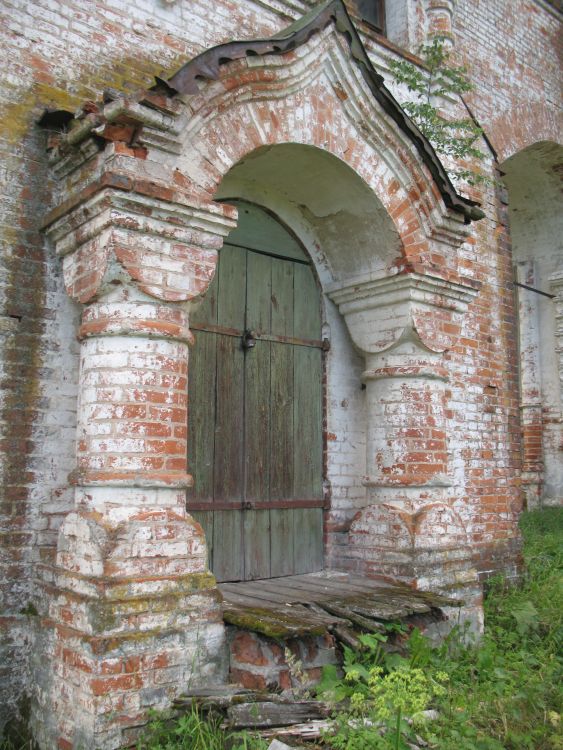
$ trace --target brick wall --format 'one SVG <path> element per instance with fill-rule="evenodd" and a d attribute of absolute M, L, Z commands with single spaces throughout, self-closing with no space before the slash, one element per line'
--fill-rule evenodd
<path fill-rule="evenodd" d="M 243 3 L 235 15 L 226 5 L 214 4 L 215 20 L 210 24 L 206 3 L 138 3 L 133 16 L 128 5 L 118 2 L 75 3 L 43 1 L 24 3 L 7 1 L 0 11 L 0 44 L 11 65 L 0 90 L 0 156 L 3 199 L 0 214 L 3 248 L 0 258 L 0 427 L 1 431 L 0 534 L 1 626 L 0 653 L 4 674 L 0 721 L 13 710 L 25 682 L 29 639 L 21 636 L 35 618 L 20 613 L 30 605 L 42 612 L 46 603 L 36 600 L 34 562 L 52 560 L 59 524 L 74 502 L 67 476 L 74 467 L 78 310 L 63 290 L 60 266 L 39 230 L 49 199 L 49 182 L 45 152 L 45 134 L 34 125 L 45 108 L 76 108 L 86 99 L 99 99 L 105 87 L 131 91 L 152 84 L 155 73 L 174 71 L 203 48 L 234 36 L 267 34 L 279 27 L 279 15 L 255 4 Z"/>
<path fill-rule="evenodd" d="M 561 33 L 561 14 L 546 8 L 546 4 L 532 0 L 463 0 L 456 4 L 454 26 L 456 43 L 455 56 L 468 67 L 475 90 L 467 96 L 467 101 L 497 152 L 501 164 L 511 155 L 536 142 L 546 140 L 561 142 L 561 111 L 560 70 L 563 41 Z"/>
<path fill-rule="evenodd" d="M 5 690 L 0 703 L 9 714 L 29 680 L 26 664 L 35 611 L 44 612 L 46 603 L 36 596 L 35 562 L 52 562 L 58 527 L 73 503 L 67 476 L 74 467 L 75 416 L 78 369 L 77 308 L 64 293 L 59 263 L 39 230 L 52 194 L 45 154 L 45 136 L 34 124 L 45 107 L 74 109 L 86 100 L 99 100 L 104 87 L 132 91 L 152 84 L 153 75 L 173 71 L 203 49 L 228 39 L 266 36 L 285 26 L 312 3 L 296 2 L 214 2 L 211 16 L 206 0 L 138 1 L 134 13 L 120 0 L 86 3 L 39 0 L 24 3 L 6 0 L 0 12 L 0 43 L 11 63 L 0 88 L 0 104 L 4 109 L 0 131 L 0 155 L 3 196 L 0 217 L 3 247 L 0 257 L 0 517 L 1 657 Z M 484 574 L 498 568 L 513 570 L 518 543 L 514 527 L 521 503 L 517 477 L 520 464 L 512 269 L 505 205 L 491 189 L 483 195 L 487 218 L 475 226 L 474 241 L 463 244 L 459 260 L 465 274 L 483 282 L 482 292 L 465 319 L 463 335 L 450 354 L 452 373 L 446 416 L 453 436 L 451 462 L 457 495 L 452 503 L 470 531 L 480 569 Z M 559 18 L 537 2 L 458 0 L 454 15 L 455 54 L 469 66 L 476 89 L 467 100 L 498 154 L 499 163 L 536 140 L 561 140 L 559 69 L 561 39 Z M 362 433 L 337 429 L 347 411 L 362 415 L 363 394 L 354 383 L 362 368 L 358 359 L 349 394 L 330 405 L 334 430 L 329 428 L 330 464 L 337 488 L 329 532 L 335 532 L 334 547 L 346 542 L 345 530 L 364 493 L 357 475 L 363 449 Z M 374 37 L 367 42 L 376 63 L 383 65 L 388 51 Z M 330 375 L 336 380 L 350 376 L 335 363 Z M 411 23 L 417 17 L 409 3 Z M 342 346 L 352 353 L 349 339 Z"/>

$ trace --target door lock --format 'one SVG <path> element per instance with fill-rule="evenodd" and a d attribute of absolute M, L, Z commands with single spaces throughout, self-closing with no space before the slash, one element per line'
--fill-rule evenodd
<path fill-rule="evenodd" d="M 246 329 L 242 337 L 242 349 L 248 350 L 254 348 L 256 344 L 256 340 L 255 335 L 253 331 Z"/>
<path fill-rule="evenodd" d="M 252 510 L 253 508 L 253 503 L 250 501 L 244 501 L 242 504 L 242 509 L 245 510 Z"/>

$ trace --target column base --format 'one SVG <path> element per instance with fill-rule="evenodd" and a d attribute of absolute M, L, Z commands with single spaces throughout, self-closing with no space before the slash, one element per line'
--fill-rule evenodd
<path fill-rule="evenodd" d="M 207 570 L 205 541 L 201 527 L 179 508 L 135 508 L 118 506 L 103 513 L 84 509 L 69 513 L 60 530 L 56 566 L 41 568 L 45 597 L 50 609 L 41 622 L 33 671 L 35 686 L 32 724 L 39 746 L 45 750 L 89 748 L 111 750 L 132 745 L 148 719 L 149 709 L 165 710 L 174 698 L 191 686 L 224 682 L 227 676 L 228 652 L 222 614 L 222 599 L 213 575 Z"/>
<path fill-rule="evenodd" d="M 95 598 L 61 586 L 47 587 L 46 594 L 52 602 L 50 617 L 42 619 L 34 667 L 35 691 L 32 721 L 35 736 L 41 748 L 93 748 L 105 750 L 130 746 L 137 738 L 147 721 L 149 709 L 162 710 L 170 706 L 171 701 L 190 686 L 225 682 L 228 661 L 220 595 L 210 574 L 191 574 L 177 578 L 107 583 L 106 595 Z M 100 578 L 80 581 L 83 587 L 100 589 L 105 583 Z M 53 570 L 56 583 L 70 583 L 67 571 Z M 142 588 L 146 592 L 143 596 L 131 593 Z"/>
<path fill-rule="evenodd" d="M 484 624 L 481 586 L 466 533 L 460 520 L 452 509 L 444 503 L 435 503 L 414 511 L 388 503 L 379 503 L 362 509 L 351 524 L 349 535 L 349 554 L 350 569 L 362 575 L 390 583 L 403 583 L 415 589 L 439 593 L 462 602 L 461 607 L 446 608 L 448 622 L 438 624 L 439 637 L 444 637 L 457 623 L 477 634 L 482 633 Z"/>

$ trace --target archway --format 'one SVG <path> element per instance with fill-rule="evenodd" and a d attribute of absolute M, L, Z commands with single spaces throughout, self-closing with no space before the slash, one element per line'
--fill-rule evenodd
<path fill-rule="evenodd" d="M 50 574 L 53 624 L 48 635 L 59 638 L 52 665 L 71 654 L 73 675 L 84 690 L 79 701 L 70 701 L 58 665 L 46 689 L 59 709 L 53 727 L 44 727 L 45 736 L 67 746 L 75 726 L 87 726 L 81 743 L 107 747 L 134 719 L 119 713 L 109 728 L 99 717 L 102 683 L 86 674 L 103 674 L 110 657 L 126 673 L 131 655 L 139 658 L 139 674 L 125 688 L 134 701 L 152 678 L 154 660 L 165 667 L 158 690 L 142 706 L 164 707 L 180 688 L 176 675 L 214 680 L 224 666 L 221 596 L 207 566 L 205 534 L 186 510 L 186 490 L 192 485 L 187 448 L 189 352 L 195 340 L 189 319 L 214 276 L 218 252 L 238 221 L 231 199 L 252 201 L 272 212 L 299 238 L 313 262 L 325 297 L 326 329 L 332 344 L 327 364 L 326 476 L 333 492 L 324 530 L 329 541 L 324 563 L 350 571 L 422 585 L 430 573 L 441 589 L 476 586 L 464 530 L 444 522 L 438 550 L 426 535 L 396 558 L 396 526 L 403 522 L 416 536 L 426 507 L 453 503 L 448 463 L 446 352 L 460 335 L 463 317 L 480 284 L 463 276 L 463 261 L 457 251 L 469 235 L 468 222 L 483 216 L 472 202 L 457 194 L 431 147 L 390 95 L 375 72 L 341 1 L 331 0 L 275 39 L 226 44 L 201 54 L 153 91 L 105 102 L 62 137 L 50 156 L 60 182 L 56 205 L 44 224 L 62 259 L 66 291 L 84 306 L 80 331 L 81 382 L 77 413 L 76 504 L 60 528 L 56 561 Z M 425 413 L 433 427 L 419 430 L 419 402 L 423 398 Z M 468 593 L 478 603 L 477 588 Z"/>
<path fill-rule="evenodd" d="M 560 504 L 563 500 L 563 464 L 561 460 L 561 443 L 563 367 L 559 353 L 562 347 L 560 322 L 563 311 L 563 216 L 561 212 L 561 181 L 563 166 L 563 146 L 552 142 L 540 142 L 524 149 L 508 159 L 502 166 L 508 191 L 510 224 L 518 302 L 519 326 L 520 403 L 523 446 L 523 485 L 528 507 L 540 504 Z"/>
<path fill-rule="evenodd" d="M 287 143 L 258 149 L 237 163 L 222 180 L 215 198 L 239 207 L 239 223 L 220 250 L 217 277 L 189 321 L 197 339 L 191 353 L 189 463 L 195 481 L 187 506 L 206 531 L 211 569 L 221 581 L 285 575 L 321 569 L 345 544 L 346 529 L 357 510 L 365 505 L 366 444 L 365 393 L 360 386 L 363 361 L 354 348 L 342 317 L 326 293 L 336 281 L 385 274 L 401 257 L 401 241 L 392 220 L 374 193 L 350 167 L 329 153 L 316 147 Z M 288 312 L 296 321 L 282 320 L 278 311 L 270 309 L 265 300 L 282 293 L 272 265 L 293 267 Z M 294 436 L 280 423 L 279 402 L 299 395 L 302 403 L 294 402 Z M 258 331 L 258 344 L 245 351 L 240 342 L 245 328 Z M 269 294 L 254 288 L 258 265 L 262 266 L 262 286 L 270 286 Z M 295 485 L 284 497 L 278 484 L 283 475 Z M 233 305 L 226 302 L 231 287 L 238 296 L 244 288 L 247 305 L 239 296 Z M 291 355 L 287 343 L 273 342 L 280 334 L 295 339 Z M 303 465 L 305 458 L 317 466 L 313 479 Z M 322 293 L 322 303 L 317 302 L 313 272 Z M 292 361 L 291 379 L 282 373 Z M 327 544 L 323 546 L 323 507 Z M 303 273 L 309 263 L 312 268 L 307 281 Z M 246 248 L 247 260 L 241 259 L 241 247 Z M 223 344 L 211 338 L 225 336 Z M 297 392 L 290 391 L 295 377 Z M 273 387 L 272 402 L 266 396 Z"/>

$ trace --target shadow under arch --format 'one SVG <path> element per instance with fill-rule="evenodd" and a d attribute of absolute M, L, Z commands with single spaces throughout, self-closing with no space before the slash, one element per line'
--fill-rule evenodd
<path fill-rule="evenodd" d="M 233 166 L 223 179 L 215 195 L 215 200 L 228 203 L 229 198 L 245 199 L 269 209 L 282 219 L 299 237 L 313 258 L 323 287 L 333 282 L 351 281 L 356 276 L 368 277 L 386 274 L 402 258 L 402 242 L 394 223 L 376 194 L 352 168 L 332 154 L 314 146 L 291 143 L 282 143 L 271 146 L 263 146 L 250 153 Z"/>

